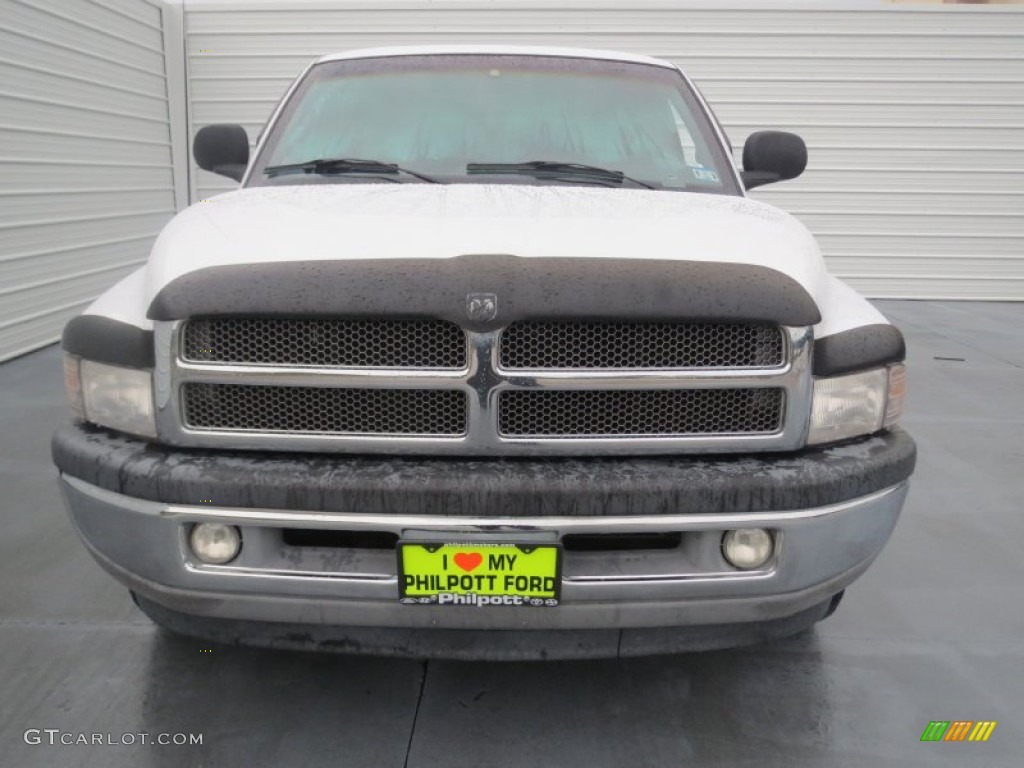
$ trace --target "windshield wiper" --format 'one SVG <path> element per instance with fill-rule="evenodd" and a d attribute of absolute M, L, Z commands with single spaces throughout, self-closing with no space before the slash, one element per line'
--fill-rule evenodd
<path fill-rule="evenodd" d="M 517 163 L 467 163 L 467 173 L 494 174 L 522 174 L 557 177 L 575 176 L 579 178 L 586 177 L 618 183 L 627 182 L 649 189 L 656 189 L 653 185 L 628 176 L 619 171 L 588 165 L 575 163 L 543 160 L 536 160 Z"/>
<path fill-rule="evenodd" d="M 442 183 L 429 176 L 401 167 L 396 164 L 373 160 L 350 158 L 322 158 L 298 163 L 269 166 L 264 169 L 265 174 L 272 177 L 289 173 L 328 174 L 360 173 L 381 174 L 395 174 L 404 173 L 430 183 Z"/>

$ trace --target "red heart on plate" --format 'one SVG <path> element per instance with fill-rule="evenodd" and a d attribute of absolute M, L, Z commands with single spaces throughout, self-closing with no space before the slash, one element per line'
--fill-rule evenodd
<path fill-rule="evenodd" d="M 454 563 L 464 571 L 470 572 L 479 566 L 483 559 L 481 553 L 456 553 L 453 557 Z"/>

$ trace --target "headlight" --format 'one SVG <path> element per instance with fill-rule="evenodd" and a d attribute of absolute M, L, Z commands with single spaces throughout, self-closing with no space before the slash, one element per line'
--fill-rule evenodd
<path fill-rule="evenodd" d="M 73 417 L 77 420 L 82 421 L 86 419 L 83 400 L 80 373 L 80 358 L 65 354 L 64 359 L 64 382 Z"/>
<path fill-rule="evenodd" d="M 70 356 L 65 359 L 65 380 L 75 416 L 93 423 L 140 436 L 156 437 L 152 390 L 152 377 L 150 371 L 113 366 L 88 360 L 81 360 Z"/>
<path fill-rule="evenodd" d="M 901 416 L 905 387 L 905 368 L 901 363 L 847 375 L 819 378 L 814 381 L 811 423 L 807 443 L 811 445 L 836 441 L 872 433 L 896 423 Z"/>

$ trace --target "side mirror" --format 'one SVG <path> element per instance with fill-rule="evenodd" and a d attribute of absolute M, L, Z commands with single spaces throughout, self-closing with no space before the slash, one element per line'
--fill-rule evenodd
<path fill-rule="evenodd" d="M 743 170 L 740 174 L 746 189 L 798 177 L 805 170 L 807 162 L 807 148 L 801 137 L 795 134 L 781 131 L 761 131 L 750 134 L 745 143 L 743 153 Z"/>
<path fill-rule="evenodd" d="M 216 124 L 206 126 L 200 129 L 195 136 L 193 144 L 193 154 L 196 162 L 200 168 L 222 175 L 237 181 L 241 181 L 249 161 L 249 144 L 246 132 L 241 126 L 230 124 Z"/>

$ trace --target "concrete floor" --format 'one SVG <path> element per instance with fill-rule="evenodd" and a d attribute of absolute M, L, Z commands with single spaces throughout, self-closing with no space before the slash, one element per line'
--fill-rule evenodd
<path fill-rule="evenodd" d="M 66 417 L 59 352 L 52 347 L 0 367 L 0 764 L 12 766 L 375 766 L 719 766 L 1019 766 L 1024 752 L 1024 548 L 1024 406 L 1024 304 L 879 301 L 880 306 L 908 335 L 911 397 L 905 424 L 919 442 L 920 458 L 908 505 L 891 543 L 870 571 L 849 591 L 839 613 L 810 633 L 766 646 L 727 652 L 623 661 L 513 664 L 417 662 L 208 647 L 157 632 L 78 544 L 61 504 L 49 458 L 49 434 Z M 71 734 L 203 733 L 202 747 L 26 745 L 24 731 L 48 728 Z M 919 743 L 929 720 L 998 720 L 989 743 Z"/>

